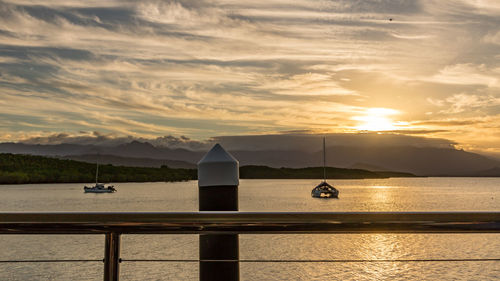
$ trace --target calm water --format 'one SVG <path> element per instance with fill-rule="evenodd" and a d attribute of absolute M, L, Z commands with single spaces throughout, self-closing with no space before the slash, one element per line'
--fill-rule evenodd
<path fill-rule="evenodd" d="M 500 211 L 500 178 L 414 178 L 409 179 L 359 180 L 340 180 L 332 181 L 340 190 L 340 200 L 324 200 L 310 198 L 310 190 L 320 181 L 316 180 L 242 180 L 240 186 L 240 211 Z M 500 234 L 425 234 L 295 235 L 240 235 L 240 259 L 421 259 L 500 258 Z M 82 184 L 65 184 L 0 186 L 0 211 L 197 211 L 197 182 L 178 183 L 126 183 L 117 185 L 118 192 L 114 194 L 83 194 Z M 414 262 L 336 263 L 241 263 L 241 280 L 500 280 L 500 262 Z M 14 236 L 2 235 L 0 239 L 0 260 L 23 259 L 103 259 L 104 236 L 99 235 L 59 235 L 55 236 L 25 235 Z M 122 240 L 122 259 L 198 259 L 198 239 L 196 235 L 123 235 Z M 0 263 L 0 280 L 102 280 L 102 262 L 74 263 Z M 121 267 L 121 280 L 198 280 L 198 263 L 122 262 Z"/>

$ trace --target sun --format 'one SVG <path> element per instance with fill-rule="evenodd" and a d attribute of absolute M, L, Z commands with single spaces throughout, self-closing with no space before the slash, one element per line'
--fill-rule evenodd
<path fill-rule="evenodd" d="M 393 124 L 391 119 L 385 117 L 381 117 L 375 116 L 377 117 L 360 117 L 359 120 L 363 122 L 355 128 L 358 130 L 379 131 L 384 131 L 393 130 L 396 128 Z"/>
<path fill-rule="evenodd" d="M 393 120 L 389 116 L 395 115 L 399 113 L 399 111 L 393 109 L 383 108 L 368 108 L 364 113 L 364 115 L 360 116 L 356 116 L 351 119 L 358 121 L 360 123 L 354 128 L 358 130 L 369 131 L 389 131 L 397 129 Z"/>

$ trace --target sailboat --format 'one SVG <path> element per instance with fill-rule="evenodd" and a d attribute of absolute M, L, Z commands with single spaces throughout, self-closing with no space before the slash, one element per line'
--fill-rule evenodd
<path fill-rule="evenodd" d="M 335 188 L 326 182 L 326 154 L 325 141 L 325 137 L 323 137 L 323 163 L 324 177 L 323 182 L 322 182 L 314 188 L 311 192 L 311 196 L 317 198 L 338 198 L 339 191 Z"/>
<path fill-rule="evenodd" d="M 95 185 L 90 187 L 86 186 L 84 186 L 84 193 L 112 193 L 118 191 L 112 185 L 107 187 L 103 184 L 102 183 L 98 183 L 98 168 L 99 166 L 97 161 L 96 166 L 96 183 Z"/>

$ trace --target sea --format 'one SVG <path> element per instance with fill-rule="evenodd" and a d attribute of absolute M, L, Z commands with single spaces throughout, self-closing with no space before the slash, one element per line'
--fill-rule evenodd
<path fill-rule="evenodd" d="M 483 259 L 500 259 L 500 234 L 290 234 L 270 235 L 257 234 L 253 235 L 240 235 L 240 260 L 266 260 L 266 262 L 240 262 L 240 280 L 474 280 L 500 280 L 500 261 L 487 261 Z M 340 212 L 373 211 L 407 212 L 416 211 L 500 211 L 500 178 L 431 178 L 402 178 L 328 181 L 340 190 L 339 199 L 314 199 L 309 193 L 321 180 L 241 180 L 239 188 L 240 211 Z M 139 212 L 198 211 L 197 181 L 168 183 L 115 183 L 118 192 L 113 194 L 83 194 L 83 184 L 52 184 L 0 185 L 0 212 L 53 212 Z M 102 261 L 104 250 L 104 235 L 0 235 L 0 280 L 103 280 L 103 265 Z M 198 262 L 130 261 L 135 259 L 152 260 L 198 260 L 198 235 L 122 235 L 121 251 L 120 280 L 199 280 Z M 8 262 L 19 260 L 88 260 L 77 262 Z M 351 260 L 351 262 L 291 262 L 282 260 Z M 460 259 L 465 261 L 423 261 L 421 260 Z M 483 261 L 466 261 L 471 259 Z"/>

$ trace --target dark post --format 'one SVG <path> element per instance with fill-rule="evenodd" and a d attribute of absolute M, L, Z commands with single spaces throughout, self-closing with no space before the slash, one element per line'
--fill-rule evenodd
<path fill-rule="evenodd" d="M 105 234 L 105 248 L 104 271 L 104 281 L 119 281 L 119 266 L 120 244 L 120 234 L 113 232 Z"/>
<path fill-rule="evenodd" d="M 200 161 L 198 165 L 199 205 L 199 211 L 238 211 L 239 162 L 227 152 L 217 143 Z M 239 281 L 239 238 L 237 234 L 212 235 L 202 234 L 199 239 L 200 273 L 200 281 Z"/>

